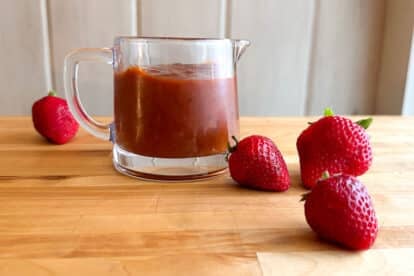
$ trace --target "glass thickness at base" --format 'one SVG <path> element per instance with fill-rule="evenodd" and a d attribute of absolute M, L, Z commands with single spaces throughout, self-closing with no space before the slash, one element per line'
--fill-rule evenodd
<path fill-rule="evenodd" d="M 225 172 L 227 168 L 227 163 L 225 159 L 225 153 L 201 157 L 181 158 L 163 158 L 149 157 L 131 153 L 122 149 L 118 145 L 114 145 L 113 150 L 113 163 L 116 170 L 123 174 L 133 177 L 148 179 L 177 181 L 180 180 L 194 180 L 217 175 Z"/>

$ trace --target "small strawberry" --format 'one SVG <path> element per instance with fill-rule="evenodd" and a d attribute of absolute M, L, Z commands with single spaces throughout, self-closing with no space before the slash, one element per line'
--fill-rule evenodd
<path fill-rule="evenodd" d="M 367 249 L 371 247 L 376 238 L 378 230 L 378 223 L 371 199 L 364 185 L 358 179 L 353 176 L 347 175 L 337 175 L 320 180 L 316 185 L 308 194 L 304 196 L 305 202 L 305 215 L 307 222 L 314 232 L 324 239 L 341 245 L 348 248 L 358 250 Z"/>
<path fill-rule="evenodd" d="M 57 97 L 55 92 L 51 91 L 48 95 L 35 102 L 32 107 L 32 118 L 34 126 L 38 133 L 50 141 L 56 144 L 62 144 L 66 143 L 75 136 L 78 130 L 79 126 L 75 119 L 73 117 L 68 107 L 66 100 L 61 98 Z"/>
<path fill-rule="evenodd" d="M 233 137 L 236 142 L 236 146 L 229 148 L 230 154 L 228 160 L 230 173 L 232 178 L 241 185 L 246 187 L 263 190 L 274 191 L 284 191 L 288 189 L 290 185 L 290 179 L 286 164 L 280 152 L 271 139 L 258 135 L 254 135 L 245 138 L 239 142 Z"/>
<path fill-rule="evenodd" d="M 301 133 L 297 140 L 296 144 L 299 155 L 301 175 L 303 185 L 308 188 L 312 188 L 316 183 L 322 173 L 326 170 L 333 174 L 343 173 L 358 176 L 366 172 L 369 168 L 372 162 L 372 150 L 368 135 L 365 130 L 372 121 L 372 117 L 355 123 L 349 119 L 339 116 L 334 116 L 332 110 L 326 108 L 324 117 L 313 123 Z"/>

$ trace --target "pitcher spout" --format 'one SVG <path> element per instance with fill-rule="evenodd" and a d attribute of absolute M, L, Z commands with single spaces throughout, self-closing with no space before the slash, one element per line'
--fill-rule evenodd
<path fill-rule="evenodd" d="M 234 46 L 234 52 L 235 62 L 237 62 L 241 57 L 250 44 L 250 41 L 246 40 L 233 40 Z"/>

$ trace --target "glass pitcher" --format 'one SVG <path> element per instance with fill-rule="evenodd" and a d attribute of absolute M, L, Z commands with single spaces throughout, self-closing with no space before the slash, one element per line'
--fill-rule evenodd
<path fill-rule="evenodd" d="M 118 171 L 129 176 L 165 180 L 195 179 L 218 174 L 224 171 L 228 165 L 225 159 L 228 143 L 232 136 L 239 136 L 239 119 L 237 94 L 236 63 L 249 44 L 247 40 L 182 38 L 129 37 L 116 37 L 113 48 L 76 49 L 65 56 L 64 71 L 64 80 L 65 92 L 71 112 L 82 127 L 97 137 L 113 142 L 113 164 Z M 98 122 L 89 115 L 81 103 L 78 88 L 78 73 L 79 63 L 90 61 L 112 64 L 114 72 L 114 121 L 109 124 Z"/>

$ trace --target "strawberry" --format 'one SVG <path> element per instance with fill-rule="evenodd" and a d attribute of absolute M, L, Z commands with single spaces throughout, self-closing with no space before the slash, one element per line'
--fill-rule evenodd
<path fill-rule="evenodd" d="M 57 144 L 62 144 L 66 143 L 76 135 L 79 125 L 72 115 L 68 108 L 66 100 L 61 98 L 57 97 L 55 92 L 51 91 L 48 95 L 35 102 L 32 107 L 32 118 L 34 126 L 38 133 L 40 134 L 51 142 Z"/>
<path fill-rule="evenodd" d="M 348 248 L 358 250 L 367 249 L 372 246 L 376 238 L 378 230 L 378 224 L 374 208 L 370 197 L 365 187 L 358 179 L 353 176 L 347 175 L 336 175 L 318 181 L 314 188 L 308 194 L 304 196 L 305 202 L 305 214 L 306 220 L 310 227 L 322 238 L 328 241 L 334 242 Z"/>
<path fill-rule="evenodd" d="M 333 115 L 332 110 L 326 108 L 324 117 L 313 123 L 301 133 L 297 140 L 296 144 L 299 155 L 301 175 L 303 185 L 308 188 L 312 188 L 316 183 L 322 173 L 326 170 L 333 174 L 342 173 L 357 176 L 361 175 L 368 170 L 372 162 L 372 151 L 368 135 L 365 130 L 373 122 L 371 118 L 359 121 L 355 123 L 344 117 Z"/>
<path fill-rule="evenodd" d="M 271 139 L 258 135 L 254 135 L 245 138 L 239 142 L 233 137 L 236 142 L 234 147 L 229 148 L 230 154 L 228 160 L 230 173 L 232 178 L 241 185 L 246 187 L 263 190 L 274 191 L 284 191 L 288 189 L 290 185 L 290 179 L 286 164 L 280 152 Z"/>

